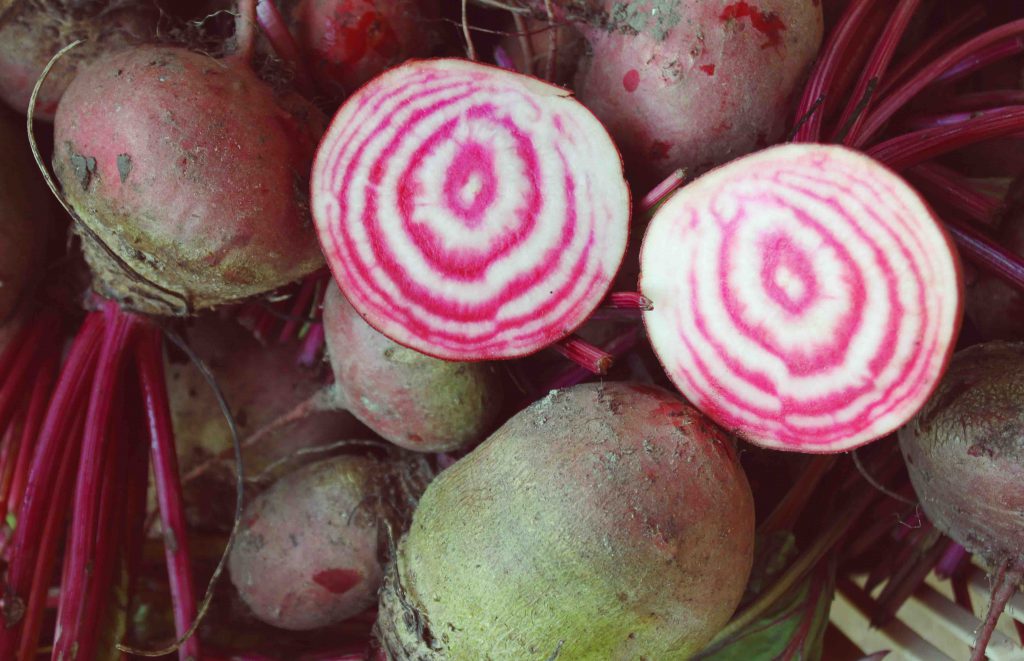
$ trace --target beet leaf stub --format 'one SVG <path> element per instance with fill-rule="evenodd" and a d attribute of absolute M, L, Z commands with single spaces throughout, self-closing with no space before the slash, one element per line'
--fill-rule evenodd
<path fill-rule="evenodd" d="M 602 125 L 563 89 L 520 74 L 460 60 L 413 61 L 383 74 L 347 100 L 333 120 L 315 161 L 312 182 L 313 212 L 324 253 L 343 293 L 370 324 L 397 342 L 431 356 L 453 360 L 503 359 L 530 354 L 570 334 L 604 298 L 625 251 L 630 204 L 619 155 Z"/>
<path fill-rule="evenodd" d="M 676 193 L 655 215 L 644 241 L 641 257 L 641 291 L 655 306 L 643 315 L 654 347 L 671 379 L 698 408 L 748 441 L 769 448 L 820 453 L 845 451 L 886 435 L 908 420 L 929 396 L 945 368 L 959 328 L 962 288 L 959 264 L 948 238 L 918 194 L 894 173 L 868 157 L 837 146 L 789 145 L 766 150 L 713 171 Z"/>

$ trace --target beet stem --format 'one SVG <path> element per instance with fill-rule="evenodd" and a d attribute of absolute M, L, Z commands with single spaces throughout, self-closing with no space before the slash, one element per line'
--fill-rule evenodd
<path fill-rule="evenodd" d="M 90 394 L 82 442 L 81 456 L 75 490 L 70 537 L 66 552 L 71 558 L 66 581 L 62 582 L 61 604 L 58 613 L 58 628 L 60 633 L 54 644 L 54 657 L 72 659 L 78 649 L 87 659 L 92 653 L 80 649 L 84 609 L 96 587 L 96 579 L 91 570 L 97 562 L 97 532 L 102 524 L 99 514 L 101 492 L 103 481 L 103 459 L 111 442 L 110 435 L 111 415 L 128 344 L 137 323 L 137 318 L 121 312 L 113 302 L 104 304 L 103 313 L 107 322 Z"/>
<path fill-rule="evenodd" d="M 257 0 L 256 9 L 256 19 L 261 30 L 268 40 L 275 53 L 293 69 L 295 88 L 306 97 L 312 97 L 316 91 L 314 81 L 310 74 L 305 60 L 297 44 L 287 27 L 275 3 L 271 0 Z"/>
<path fill-rule="evenodd" d="M 62 510 L 54 495 L 62 492 L 66 485 L 61 480 L 64 474 L 58 466 L 65 463 L 64 455 L 77 452 L 80 435 L 72 432 L 87 391 L 87 385 L 97 358 L 105 319 L 101 313 L 92 313 L 87 318 L 72 344 L 47 411 L 31 464 L 11 548 L 11 563 L 8 568 L 3 592 L 5 600 L 20 598 L 34 588 L 33 574 L 37 558 L 41 560 L 47 556 L 41 549 L 46 539 L 42 531 L 47 525 L 47 513 Z M 19 622 L 6 621 L 0 629 L 0 658 L 11 658 L 20 632 Z"/>
<path fill-rule="evenodd" d="M 477 53 L 475 48 L 470 29 L 468 19 L 468 5 L 467 0 L 461 0 L 461 23 L 463 36 L 466 46 L 467 58 L 471 61 L 478 61 Z"/>
<path fill-rule="evenodd" d="M 975 222 L 986 224 L 991 224 L 1002 205 L 997 199 L 976 190 L 958 173 L 936 163 L 925 163 L 909 169 L 907 173 L 909 178 L 930 194 L 927 196 L 947 205 Z"/>
<path fill-rule="evenodd" d="M 285 343 L 291 340 L 302 324 L 313 322 L 317 318 L 311 315 L 306 316 L 304 311 L 308 310 L 323 282 L 323 277 L 319 274 L 305 278 L 295 298 L 289 314 L 289 318 L 286 322 L 278 338 L 278 343 Z"/>
<path fill-rule="evenodd" d="M 920 70 L 913 76 L 882 100 L 868 116 L 859 134 L 859 140 L 852 145 L 861 148 L 877 135 L 885 124 L 911 99 L 940 76 L 968 56 L 1009 37 L 1024 34 L 1024 18 L 1000 26 L 975 37 L 945 53 Z"/>
<path fill-rule="evenodd" d="M 771 513 L 760 525 L 757 532 L 759 536 L 764 537 L 777 531 L 790 530 L 798 519 L 824 475 L 833 467 L 837 455 L 817 455 L 809 458 L 800 472 L 800 479 L 796 481 L 783 498 L 776 506 Z"/>
<path fill-rule="evenodd" d="M 643 213 L 649 212 L 672 193 L 680 187 L 685 182 L 686 176 L 685 171 L 681 169 L 677 169 L 645 195 L 641 200 L 639 204 L 639 210 Z"/>
<path fill-rule="evenodd" d="M 236 51 L 232 56 L 248 64 L 251 62 L 255 49 L 255 28 L 257 24 L 256 5 L 257 0 L 239 0 L 237 6 L 237 13 L 235 23 L 235 29 Z"/>
<path fill-rule="evenodd" d="M 607 373 L 614 361 L 614 357 L 610 354 L 584 340 L 575 333 L 555 343 L 553 347 L 559 354 L 595 374 L 603 375 Z"/>
<path fill-rule="evenodd" d="M 58 327 L 51 315 L 41 315 L 37 323 L 33 324 L 34 332 L 21 344 L 17 348 L 17 355 L 0 388 L 0 430 L 6 429 L 11 422 L 27 390 L 27 383 L 39 365 L 37 353 L 54 342 Z"/>
<path fill-rule="evenodd" d="M 1008 559 L 1000 564 L 992 587 L 988 613 L 981 629 L 978 633 L 975 644 L 972 649 L 970 661 L 984 661 L 986 657 L 986 649 L 996 628 L 999 618 L 1004 611 L 1008 602 L 1016 591 L 1018 586 L 1024 578 L 1024 568 L 1018 564 L 1014 564 L 1012 560 Z"/>
<path fill-rule="evenodd" d="M 947 218 L 943 222 L 962 254 L 980 267 L 992 273 L 1020 291 L 1024 291 L 1024 258 L 1002 247 L 976 229 L 953 218 Z"/>
<path fill-rule="evenodd" d="M 613 292 L 608 295 L 602 305 L 603 308 L 612 309 L 649 311 L 653 309 L 653 302 L 648 298 L 637 292 Z"/>
<path fill-rule="evenodd" d="M 317 361 L 318 356 L 320 355 L 325 343 L 325 333 L 323 323 L 315 323 L 310 325 L 309 333 L 303 341 L 299 354 L 298 361 L 299 365 L 307 367 L 312 367 Z"/>
<path fill-rule="evenodd" d="M 636 346 L 640 338 L 640 331 L 638 327 L 633 326 L 608 342 L 602 349 L 615 358 L 620 358 Z M 584 367 L 574 366 L 569 371 L 561 374 L 550 380 L 544 389 L 545 393 L 552 390 L 570 387 L 581 383 L 593 375 L 592 371 Z"/>
<path fill-rule="evenodd" d="M 825 107 L 819 107 L 816 113 L 808 114 L 819 98 L 827 98 L 827 93 L 833 86 L 840 66 L 846 59 L 855 39 L 877 0 L 852 0 L 832 32 L 815 65 L 796 112 L 796 118 L 806 119 L 793 137 L 793 142 L 820 142 Z"/>
<path fill-rule="evenodd" d="M 144 399 L 155 488 L 159 505 L 165 542 L 165 553 L 172 598 L 176 635 L 183 638 L 196 615 L 196 597 L 190 563 L 189 549 L 174 434 L 171 419 L 163 365 L 162 336 L 158 328 L 151 327 L 144 330 L 136 346 L 136 360 L 138 367 L 140 388 Z M 182 661 L 201 658 L 198 637 L 192 636 L 185 641 L 177 651 Z"/>
<path fill-rule="evenodd" d="M 979 70 L 989 65 L 1017 54 L 1024 51 L 1024 39 L 1020 36 L 1015 36 L 999 42 L 992 44 L 987 47 L 969 55 L 942 74 L 937 78 L 935 82 L 948 83 L 958 81 Z"/>
<path fill-rule="evenodd" d="M 855 143 L 866 116 L 866 111 L 870 104 L 878 83 L 884 76 L 892 60 L 894 54 L 912 18 L 920 6 L 920 0 L 901 0 L 892 13 L 879 41 L 858 81 L 850 100 L 843 112 L 838 122 L 842 128 L 839 133 L 846 133 L 840 141 L 844 144 L 851 144 Z M 832 141 L 840 142 L 839 136 L 835 136 Z M 853 100 L 866 99 L 862 104 Z"/>

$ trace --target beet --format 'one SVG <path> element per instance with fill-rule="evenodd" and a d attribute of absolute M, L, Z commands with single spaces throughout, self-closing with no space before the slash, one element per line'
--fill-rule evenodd
<path fill-rule="evenodd" d="M 627 383 L 586 384 L 552 393 L 512 418 L 479 447 L 433 480 L 421 499 L 382 589 L 378 632 L 389 659 L 544 659 L 554 657 L 583 660 L 686 658 L 696 652 L 727 622 L 742 596 L 753 558 L 754 516 L 752 496 L 729 437 L 677 397 L 658 388 Z"/>
<path fill-rule="evenodd" d="M 62 98 L 55 121 L 54 167 L 68 201 L 105 248 L 86 234 L 85 249 L 100 292 L 130 309 L 159 314 L 182 314 L 266 292 L 310 273 L 322 263 L 309 219 L 306 194 L 309 163 L 324 122 L 320 112 L 291 92 L 275 93 L 241 58 L 215 59 L 179 48 L 142 47 L 103 57 L 78 74 Z"/>
<path fill-rule="evenodd" d="M 492 367 L 485 363 L 450 362 L 431 357 L 397 344 L 369 326 L 350 305 L 336 286 L 332 285 L 327 292 L 324 303 L 324 324 L 326 340 L 340 404 L 383 438 L 401 447 L 420 452 L 440 452 L 453 450 L 479 441 L 492 430 L 501 408 L 502 391 L 500 382 Z"/>
<path fill-rule="evenodd" d="M 371 457 L 341 456 L 316 463 L 284 476 L 247 506 L 243 517 L 242 530 L 228 561 L 232 580 L 242 597 L 259 619 L 278 627 L 296 630 L 312 629 L 333 624 L 364 611 L 375 603 L 383 574 L 381 557 L 382 521 L 399 522 L 396 507 L 405 508 L 408 501 L 395 501 L 388 489 L 401 494 L 399 471 L 424 471 L 422 462 L 388 464 Z"/>
<path fill-rule="evenodd" d="M 26 113 L 33 88 L 50 58 L 63 47 L 76 40 L 84 40 L 80 46 L 71 51 L 56 64 L 40 91 L 34 116 L 38 119 L 53 121 L 59 100 L 78 70 L 101 56 L 152 40 L 157 36 L 157 12 L 151 0 L 14 0 L 8 14 L 0 14 L 0 98 L 20 113 Z"/>

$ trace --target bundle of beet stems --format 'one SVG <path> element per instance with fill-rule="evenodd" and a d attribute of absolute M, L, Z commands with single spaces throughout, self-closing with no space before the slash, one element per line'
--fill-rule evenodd
<path fill-rule="evenodd" d="M 1024 311 L 1024 243 L 1017 181 L 1000 189 L 963 171 L 973 145 L 1024 136 L 1022 90 L 992 87 L 985 76 L 1024 53 L 1024 17 L 997 17 L 970 3 L 862 0 L 825 4 L 836 20 L 825 26 L 818 2 L 621 3 L 524 0 L 467 2 L 242 0 L 225 55 L 217 58 L 140 38 L 153 16 L 121 1 L 98 13 L 61 2 L 0 10 L 0 33 L 65 16 L 91 42 L 47 63 L 28 102 L 28 135 L 40 172 L 69 217 L 93 280 L 83 314 L 26 284 L 41 249 L 1 250 L 0 509 L 4 516 L 0 658 L 104 658 L 118 654 L 270 659 L 287 645 L 223 650 L 196 635 L 204 616 L 228 628 L 258 619 L 291 641 L 315 629 L 315 659 L 715 658 L 781 631 L 774 659 L 818 658 L 835 574 L 867 566 L 871 587 L 888 578 L 877 623 L 893 615 L 932 568 L 956 579 L 975 553 L 993 572 L 992 601 L 972 653 L 979 660 L 1022 576 L 1023 351 L 1024 328 L 989 324 L 993 304 Z M 188 318 L 223 309 L 262 341 L 294 348 L 296 369 L 320 368 L 313 387 L 250 429 L 234 415 L 216 374 L 182 336 Z M 195 362 L 232 442 L 197 462 L 186 452 L 166 369 L 170 350 Z M 200 599 L 186 503 L 227 456 L 235 459 L 233 516 L 217 525 L 227 550 L 200 559 L 213 576 Z M 174 637 L 127 646 L 146 576 L 149 470 L 163 544 Z M 365 426 L 321 446 L 280 440 L 320 415 L 346 413 Z M 259 477 L 311 461 L 246 499 L 242 463 L 277 442 Z M 46 216 L 48 209 L 7 201 L 13 242 L 41 245 L 15 219 Z M 53 127 L 53 178 L 34 139 L 39 100 Z M 919 531 L 892 536 L 891 514 L 919 521 Z M 1020 176 L 1020 162 L 994 166 L 1003 181 Z M 125 29 L 99 30 L 85 24 L 114 16 Z M 2 95 L 21 112 L 23 90 L 12 84 Z M 897 547 L 885 561 L 869 563 L 883 546 Z M 225 565 L 234 586 L 215 590 Z M 492 51 L 497 67 L 475 61 Z"/>

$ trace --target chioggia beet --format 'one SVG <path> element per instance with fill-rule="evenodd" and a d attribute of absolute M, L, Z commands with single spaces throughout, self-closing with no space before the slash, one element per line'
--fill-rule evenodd
<path fill-rule="evenodd" d="M 591 661 L 647 659 L 684 659 L 700 649 L 729 619 L 742 596 L 753 558 L 754 518 L 752 495 L 729 436 L 676 396 L 658 388 L 630 383 L 585 384 L 554 392 L 513 417 L 478 448 L 437 477 L 426 489 L 385 579 L 376 631 L 390 660 L 569 659 Z"/>

